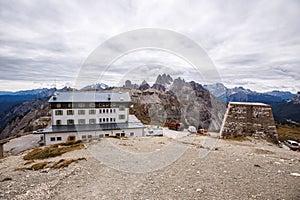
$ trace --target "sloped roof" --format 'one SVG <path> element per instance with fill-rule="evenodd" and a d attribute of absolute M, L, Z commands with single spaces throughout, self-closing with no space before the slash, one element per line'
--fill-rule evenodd
<path fill-rule="evenodd" d="M 49 101 L 51 103 L 57 102 L 61 103 L 66 102 L 114 102 L 130 102 L 131 100 L 130 96 L 128 92 L 117 93 L 101 92 L 79 92 L 75 91 L 77 92 L 59 92 L 52 96 Z"/>

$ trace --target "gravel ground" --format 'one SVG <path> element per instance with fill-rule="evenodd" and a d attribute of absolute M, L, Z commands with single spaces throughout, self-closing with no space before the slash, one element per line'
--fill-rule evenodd
<path fill-rule="evenodd" d="M 300 154 L 265 142 L 256 140 L 239 142 L 240 141 L 218 140 L 214 138 L 214 146 L 206 146 L 212 138 L 208 136 L 188 136 L 176 140 L 165 137 L 154 137 L 132 138 L 125 140 L 107 138 L 87 144 L 85 149 L 73 151 L 55 158 L 47 159 L 51 164 L 63 158 L 79 158 L 83 157 L 87 159 L 73 163 L 68 167 L 60 169 L 45 169 L 37 171 L 14 171 L 15 168 L 24 167 L 25 162 L 22 158 L 26 152 L 17 155 L 13 155 L 0 160 L 0 199 L 140 199 L 300 199 L 300 171 Z"/>

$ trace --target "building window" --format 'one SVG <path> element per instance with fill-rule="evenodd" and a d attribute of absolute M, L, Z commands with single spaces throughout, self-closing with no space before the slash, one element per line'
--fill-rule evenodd
<path fill-rule="evenodd" d="M 55 110 L 55 115 L 63 115 L 63 110 Z"/>
<path fill-rule="evenodd" d="M 106 118 L 103 118 L 103 122 L 105 122 Z"/>
<path fill-rule="evenodd" d="M 119 118 L 120 120 L 125 119 L 125 115 L 119 115 Z"/>
<path fill-rule="evenodd" d="M 113 118 L 113 122 L 116 122 L 116 118 Z"/>
<path fill-rule="evenodd" d="M 72 108 L 72 103 L 68 103 L 67 106 L 68 108 Z"/>
<path fill-rule="evenodd" d="M 99 134 L 99 138 L 102 138 L 103 136 L 103 134 Z"/>
<path fill-rule="evenodd" d="M 99 109 L 99 113 L 101 114 L 102 113 L 102 109 Z"/>
<path fill-rule="evenodd" d="M 92 108 L 94 108 L 95 107 L 95 103 L 89 103 L 89 107 Z"/>
<path fill-rule="evenodd" d="M 109 122 L 109 118 L 106 118 L 106 122 Z"/>
<path fill-rule="evenodd" d="M 134 136 L 134 132 L 130 132 L 130 136 Z"/>
<path fill-rule="evenodd" d="M 84 108 L 85 106 L 85 104 L 83 103 L 79 103 L 78 106 L 80 108 Z"/>
<path fill-rule="evenodd" d="M 110 122 L 113 122 L 113 118 L 110 118 Z"/>
<path fill-rule="evenodd" d="M 88 135 L 88 138 L 91 139 L 92 137 L 92 135 Z"/>
<path fill-rule="evenodd" d="M 56 108 L 61 108 L 61 103 L 57 103 L 56 106 Z"/>
<path fill-rule="evenodd" d="M 85 119 L 78 119 L 78 124 L 85 124 Z"/>
<path fill-rule="evenodd" d="M 82 139 L 85 140 L 86 139 L 86 135 L 82 135 Z"/>
<path fill-rule="evenodd" d="M 85 115 L 85 110 L 78 110 L 78 115 Z"/>
<path fill-rule="evenodd" d="M 109 134 L 105 134 L 105 137 L 109 137 Z"/>
<path fill-rule="evenodd" d="M 63 121 L 59 120 L 56 120 L 56 125 L 62 125 L 61 121 L 62 122 Z"/>
<path fill-rule="evenodd" d="M 113 109 L 113 112 L 116 113 L 116 109 Z"/>
<path fill-rule="evenodd" d="M 55 141 L 55 137 L 50 137 L 50 141 Z"/>
<path fill-rule="evenodd" d="M 96 124 L 96 119 L 89 119 L 89 124 Z"/>
<path fill-rule="evenodd" d="M 119 106 L 119 111 L 124 111 L 125 110 L 125 106 Z"/>
<path fill-rule="evenodd" d="M 103 113 L 105 113 L 106 109 L 103 109 Z"/>
<path fill-rule="evenodd" d="M 92 109 L 94 110 L 89 110 L 89 114 L 91 115 L 95 115 L 96 114 L 96 110 Z"/>
<path fill-rule="evenodd" d="M 57 137 L 56 140 L 58 141 L 62 141 L 62 137 Z"/>
<path fill-rule="evenodd" d="M 74 115 L 74 110 L 67 110 L 67 115 Z"/>
<path fill-rule="evenodd" d="M 110 113 L 114 112 L 112 111 L 114 110 L 110 109 Z"/>
<path fill-rule="evenodd" d="M 67 125 L 74 125 L 74 120 L 72 119 L 68 119 L 67 121 Z"/>
<path fill-rule="evenodd" d="M 99 118 L 99 123 L 102 123 L 102 118 Z"/>

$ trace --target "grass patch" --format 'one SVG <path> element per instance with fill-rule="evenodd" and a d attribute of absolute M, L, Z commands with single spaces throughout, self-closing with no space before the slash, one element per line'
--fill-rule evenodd
<path fill-rule="evenodd" d="M 229 138 L 224 138 L 225 140 L 236 141 L 243 142 L 244 141 L 248 141 L 250 140 L 246 137 L 241 136 L 237 137 Z"/>
<path fill-rule="evenodd" d="M 53 169 L 58 169 L 62 168 L 67 167 L 72 163 L 74 162 L 78 162 L 80 160 L 86 160 L 86 158 L 80 158 L 76 159 L 62 159 L 55 163 L 54 164 L 54 165 L 50 167 Z"/>
<path fill-rule="evenodd" d="M 256 148 L 258 149 L 255 149 L 254 153 L 259 154 L 274 154 L 274 152 L 268 150 L 262 149 Z"/>
<path fill-rule="evenodd" d="M 133 146 L 133 144 L 121 143 L 118 145 L 125 146 Z"/>
<path fill-rule="evenodd" d="M 26 162 L 23 164 L 26 165 L 34 163 L 34 160 L 30 160 Z"/>
<path fill-rule="evenodd" d="M 5 178 L 0 181 L 1 182 L 3 182 L 12 180 L 12 178 L 8 177 Z"/>
<path fill-rule="evenodd" d="M 43 169 L 49 162 L 45 161 L 46 162 L 42 162 L 31 165 L 33 166 L 28 167 L 16 168 L 15 171 L 19 171 L 32 170 L 36 171 L 39 170 Z"/>
<path fill-rule="evenodd" d="M 23 157 L 24 161 L 25 160 L 46 159 L 47 158 L 59 156 L 63 154 L 74 150 L 78 150 L 84 148 L 82 141 L 78 141 L 74 142 L 69 142 L 56 144 L 44 147 L 39 147 L 32 150 Z"/>
<path fill-rule="evenodd" d="M 279 124 L 278 123 L 277 128 L 278 137 L 280 141 L 289 140 L 294 140 L 298 142 L 300 142 L 300 128 L 299 126 L 284 124 L 285 125 Z"/>

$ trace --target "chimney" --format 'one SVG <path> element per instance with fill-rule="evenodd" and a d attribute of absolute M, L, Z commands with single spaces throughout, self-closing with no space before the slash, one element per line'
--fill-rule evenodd
<path fill-rule="evenodd" d="M 53 100 L 56 100 L 57 98 L 57 94 L 55 92 L 53 95 Z"/>

